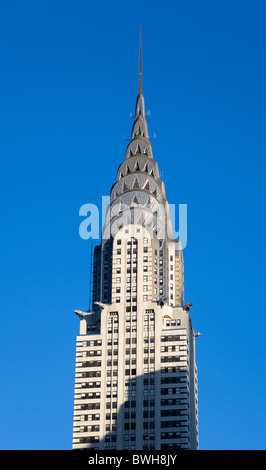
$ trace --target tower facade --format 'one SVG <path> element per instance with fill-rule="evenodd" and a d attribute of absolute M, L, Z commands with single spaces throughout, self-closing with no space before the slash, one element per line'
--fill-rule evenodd
<path fill-rule="evenodd" d="M 93 307 L 91 312 L 75 311 L 80 319 L 80 332 L 77 336 L 73 436 L 73 449 L 107 450 L 112 449 L 161 450 L 198 449 L 198 439 L 197 369 L 195 359 L 195 338 L 198 334 L 194 331 L 190 315 L 191 304 L 184 305 L 184 263 L 181 242 L 174 239 L 169 208 L 164 185 L 160 177 L 158 166 L 153 157 L 146 119 L 142 82 L 142 53 L 140 36 L 138 91 L 131 139 L 126 151 L 125 159 L 118 168 L 116 181 L 112 188 L 100 245 L 95 247 L 93 269 Z"/>

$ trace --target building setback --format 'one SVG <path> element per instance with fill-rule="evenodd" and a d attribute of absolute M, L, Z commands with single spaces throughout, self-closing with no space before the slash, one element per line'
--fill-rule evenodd
<path fill-rule="evenodd" d="M 93 267 L 93 307 L 91 312 L 75 311 L 80 319 L 80 332 L 77 337 L 73 434 L 73 449 L 108 450 L 112 449 L 153 450 L 198 449 L 198 424 L 197 371 L 195 359 L 195 337 L 200 335 L 194 331 L 190 315 L 191 304 L 184 305 L 184 270 L 183 253 L 180 241 L 174 239 L 165 188 L 160 176 L 157 164 L 153 157 L 146 120 L 142 81 L 142 52 L 140 35 L 138 91 L 131 139 L 126 151 L 126 157 L 117 170 L 117 182 L 111 187 L 110 201 L 102 234 L 101 244 L 95 247 Z"/>

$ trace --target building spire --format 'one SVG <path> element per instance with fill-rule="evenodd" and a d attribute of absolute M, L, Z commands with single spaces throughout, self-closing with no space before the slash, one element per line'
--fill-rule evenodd
<path fill-rule="evenodd" d="M 143 89 L 142 74 L 142 44 L 141 29 L 141 25 L 140 28 L 140 32 L 139 49 L 139 61 L 138 78 L 138 95 L 141 93 L 143 93 Z"/>
<path fill-rule="evenodd" d="M 140 29 L 139 52 L 138 80 L 138 93 L 136 101 L 135 112 L 135 118 L 132 130 L 131 141 L 137 138 L 143 140 L 143 139 L 147 140 L 149 139 L 146 119 L 145 112 L 145 106 L 143 93 L 142 72 L 142 45 L 141 26 Z M 148 154 L 152 157 L 151 145 L 150 145 L 149 141 L 144 144 L 145 150 L 148 145 L 150 150 Z"/>

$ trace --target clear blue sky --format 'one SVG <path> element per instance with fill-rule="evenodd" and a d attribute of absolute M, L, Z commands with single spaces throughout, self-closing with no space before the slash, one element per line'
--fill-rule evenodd
<path fill-rule="evenodd" d="M 86 1 L 14 1 L 0 3 L 0 77 L 1 243 L 0 442 L 1 449 L 71 449 L 74 388 L 75 340 L 78 333 L 78 320 L 73 313 L 74 308 L 87 309 L 88 303 L 90 259 L 90 243 L 79 238 L 79 207 L 86 203 L 101 204 L 101 195 L 107 195 L 116 178 L 116 169 L 125 157 L 126 143 L 123 138 L 130 135 L 132 122 L 128 115 L 134 111 L 137 85 L 139 26 L 141 21 L 143 40 L 143 75 L 146 110 L 150 109 L 149 131 L 158 135 L 152 142 L 154 157 L 157 161 L 164 181 L 169 202 L 188 204 L 188 244 L 184 251 L 186 301 L 195 303 L 191 312 L 194 328 L 203 334 L 197 341 L 197 360 L 199 380 L 199 425 L 201 449 L 266 449 L 265 366 L 265 251 L 266 65 L 266 5 L 263 0 L 179 1 L 90 2 Z"/>

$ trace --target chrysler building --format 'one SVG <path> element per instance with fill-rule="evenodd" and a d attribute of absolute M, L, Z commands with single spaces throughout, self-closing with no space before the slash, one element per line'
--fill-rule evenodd
<path fill-rule="evenodd" d="M 73 429 L 73 449 L 110 450 L 198 450 L 198 416 L 197 369 L 195 359 L 195 338 L 200 334 L 194 331 L 190 314 L 191 304 L 184 304 L 184 263 L 181 241 L 174 239 L 169 207 L 163 182 L 160 177 L 158 166 L 154 159 L 146 119 L 142 79 L 142 49 L 140 37 L 138 88 L 131 138 L 126 150 L 125 160 L 118 167 L 117 180 L 112 187 L 100 244 L 94 249 L 92 311 L 75 311 L 80 320 L 80 329 L 76 344 L 75 390 Z"/>

